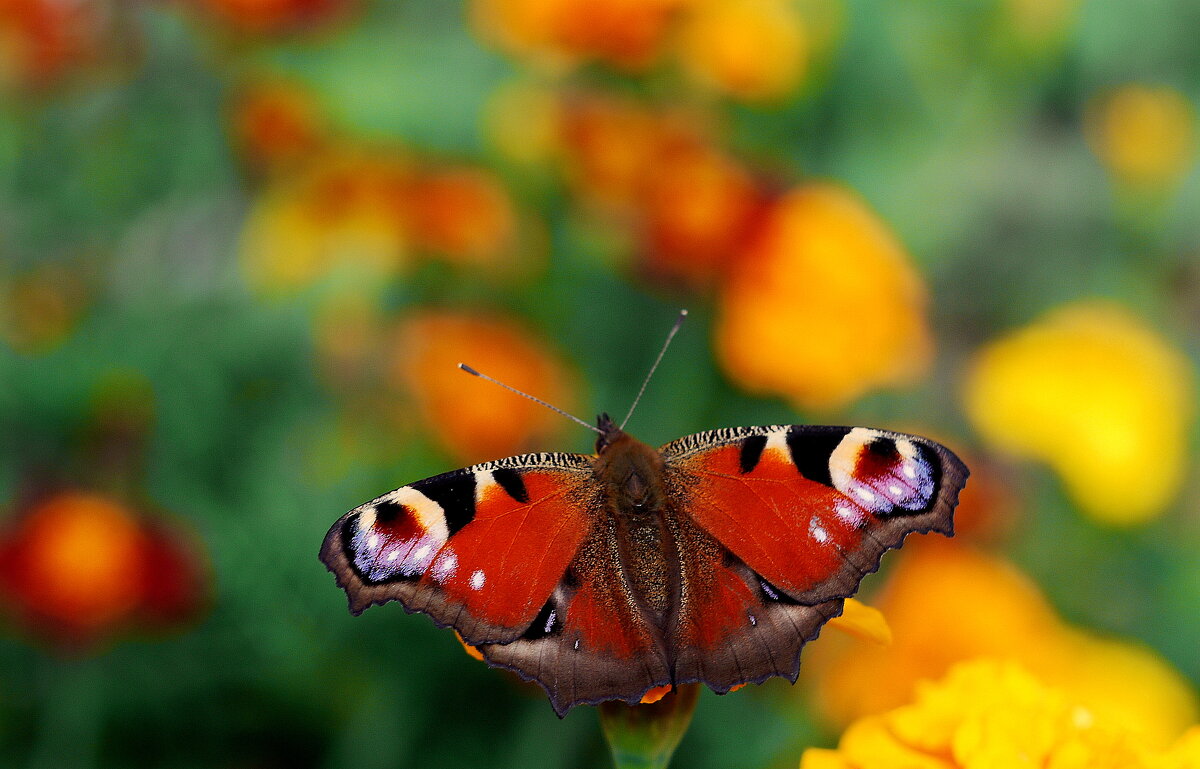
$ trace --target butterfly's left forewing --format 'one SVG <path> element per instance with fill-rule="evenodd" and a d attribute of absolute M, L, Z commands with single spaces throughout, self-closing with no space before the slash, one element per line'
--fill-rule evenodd
<path fill-rule="evenodd" d="M 592 527 L 597 502 L 589 457 L 571 454 L 530 454 L 478 465 L 440 475 L 395 490 L 348 512 L 329 530 L 319 555 L 347 593 L 354 614 L 371 605 L 396 599 L 408 610 L 428 613 L 439 626 L 452 626 L 471 644 L 512 642 L 526 632 L 560 581 Z"/>
<path fill-rule="evenodd" d="M 715 430 L 682 438 L 660 448 L 666 464 L 665 483 L 673 505 L 679 537 L 694 557 L 681 565 L 682 600 L 671 646 L 677 650 L 676 681 L 703 680 L 721 692 L 738 683 L 780 675 L 795 680 L 800 649 L 857 589 L 864 575 L 877 569 L 884 551 L 900 545 L 908 533 L 936 531 L 952 534 L 952 514 L 968 470 L 949 450 L 925 438 L 857 427 L 779 426 Z"/>
<path fill-rule="evenodd" d="M 402 487 L 347 513 L 328 531 L 320 556 L 347 593 L 354 614 L 373 604 L 397 600 L 409 611 L 428 613 L 439 626 L 451 626 L 492 665 L 507 668 L 543 686 L 560 716 L 575 704 L 619 698 L 635 703 L 648 688 L 671 682 L 667 658 L 659 632 L 645 620 L 627 576 L 620 570 L 616 531 L 593 473 L 593 457 L 569 454 L 531 454 L 465 468 Z"/>

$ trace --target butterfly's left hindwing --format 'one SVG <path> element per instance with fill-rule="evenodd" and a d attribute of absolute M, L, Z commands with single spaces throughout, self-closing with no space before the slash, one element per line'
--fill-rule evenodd
<path fill-rule="evenodd" d="M 359 613 L 368 606 L 397 599 L 407 610 L 428 613 L 439 626 L 452 626 L 471 644 L 512 642 L 526 632 L 560 581 L 591 528 L 599 501 L 591 477 L 591 459 L 578 454 L 531 454 L 464 468 L 396 489 L 347 513 L 329 530 L 319 555 L 348 595 L 352 612 Z"/>

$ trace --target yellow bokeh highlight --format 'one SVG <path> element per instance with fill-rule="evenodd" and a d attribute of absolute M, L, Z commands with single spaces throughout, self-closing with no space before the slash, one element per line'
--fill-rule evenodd
<path fill-rule="evenodd" d="M 987 345 L 977 355 L 965 387 L 965 406 L 970 419 L 988 443 L 1015 455 L 1039 459 L 1049 464 L 1062 478 L 1070 495 L 1084 511 L 1102 521 L 1118 524 L 1138 524 L 1160 513 L 1177 495 L 1185 473 L 1187 432 L 1192 416 L 1193 375 L 1187 359 L 1131 313 L 1116 306 L 1092 301 L 1062 307 L 1035 323 Z"/>
<path fill-rule="evenodd" d="M 683 24 L 680 35 L 679 56 L 685 67 L 701 82 L 717 90 L 741 99 L 764 100 L 782 97 L 794 89 L 803 75 L 807 64 L 808 42 L 804 23 L 794 0 L 709 0 L 698 4 Z"/>
<path fill-rule="evenodd" d="M 1056 769 L 1160 769 L 1200 766 L 1200 729 L 1193 729 L 1165 750 L 1149 744 L 1125 722 L 1109 719 L 1078 702 L 1070 692 L 1046 683 L 1016 663 L 982 658 L 958 664 L 939 682 L 924 682 L 917 688 L 913 701 L 882 714 L 864 717 L 846 729 L 836 750 L 810 749 L 802 757 L 799 769 L 1012 769 L 1046 767 Z"/>
<path fill-rule="evenodd" d="M 892 640 L 891 630 L 882 612 L 853 598 L 846 598 L 843 605 L 843 614 L 829 621 L 828 627 L 847 633 L 857 638 L 888 646 Z"/>
<path fill-rule="evenodd" d="M 761 234 L 733 264 L 721 295 L 716 341 L 719 358 L 732 380 L 753 393 L 784 395 L 802 409 L 832 409 L 841 407 L 876 387 L 909 383 L 925 371 L 932 355 L 932 342 L 925 315 L 926 296 L 923 282 L 893 234 L 857 196 L 833 184 L 813 184 L 796 189 L 778 201 Z"/>
<path fill-rule="evenodd" d="M 256 201 L 243 230 L 241 242 L 242 265 L 248 280 L 255 288 L 270 292 L 295 291 L 338 271 L 384 277 L 404 267 L 409 262 L 410 238 L 404 217 L 409 169 L 406 161 L 389 153 L 333 153 L 314 162 L 304 173 L 291 176 L 272 187 Z"/>
<path fill-rule="evenodd" d="M 1098 98 L 1088 112 L 1087 135 L 1091 146 L 1103 164 L 1119 182 L 1134 186 L 1164 187 L 1172 185 L 1188 172 L 1194 163 L 1197 139 L 1195 108 L 1183 94 L 1169 87 L 1133 83 L 1123 86 Z"/>
<path fill-rule="evenodd" d="M 894 639 L 887 648 L 845 636 L 823 637 L 806 662 L 818 711 L 831 722 L 842 725 L 895 708 L 909 701 L 923 680 L 939 678 L 959 662 L 980 657 L 1016 662 L 1049 684 L 1061 688 L 1090 711 L 1120 724 L 1151 746 L 1162 747 L 1178 737 L 1200 714 L 1194 694 L 1180 674 L 1147 648 L 1132 643 L 1098 637 L 1065 624 L 1030 580 L 1009 563 L 951 542 L 921 542 L 910 545 L 873 604 L 886 616 Z"/>

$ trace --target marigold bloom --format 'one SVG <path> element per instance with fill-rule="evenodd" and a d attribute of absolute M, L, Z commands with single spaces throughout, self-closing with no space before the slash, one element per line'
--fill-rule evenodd
<path fill-rule="evenodd" d="M 1096 638 L 1063 624 L 1032 582 L 1008 563 L 950 542 L 921 542 L 908 545 L 874 604 L 887 618 L 894 640 L 885 648 L 841 637 L 830 637 L 815 645 L 802 670 L 812 677 L 819 711 L 839 725 L 900 706 L 911 698 L 919 680 L 939 678 L 957 662 L 982 657 L 1015 661 L 1049 683 L 1062 688 L 1091 711 L 1119 721 L 1153 745 L 1166 745 L 1198 717 L 1196 699 L 1180 675 L 1150 651 L 1132 644 Z"/>
<path fill-rule="evenodd" d="M 53 0 L 0 0 L 0 91 L 8 89 L 36 89 L 52 86 L 70 72 L 92 62 L 99 52 L 104 34 L 102 19 L 105 15 L 94 3 L 66 3 Z"/>
<path fill-rule="evenodd" d="M 562 106 L 560 131 L 565 175 L 578 194 L 592 203 L 619 213 L 630 213 L 644 196 L 647 177 L 654 172 L 665 130 L 663 117 L 640 105 L 621 99 L 585 96 L 570 99 Z"/>
<path fill-rule="evenodd" d="M 761 187 L 747 170 L 711 145 L 690 136 L 682 136 L 666 145 L 647 169 L 644 202 L 639 210 L 645 219 L 644 230 L 646 238 L 644 268 L 651 276 L 696 287 L 708 286 L 727 270 L 729 263 L 767 207 L 766 196 Z"/>
<path fill-rule="evenodd" d="M 472 7 L 475 24 L 481 35 L 518 55 L 551 62 L 568 63 L 596 59 L 628 69 L 641 69 L 654 62 L 662 48 L 673 19 L 690 0 L 475 0 Z"/>
<path fill-rule="evenodd" d="M 1087 136 L 1094 151 L 1108 170 L 1122 183 L 1134 186 L 1162 187 L 1172 185 L 1184 176 L 1193 165 L 1197 140 L 1195 109 L 1181 93 L 1169 87 L 1130 84 L 1121 87 L 1100 98 L 1089 111 Z"/>
<path fill-rule="evenodd" d="M 235 98 L 231 112 L 231 128 L 234 142 L 247 162 L 256 168 L 272 171 L 294 168 L 311 159 L 328 141 L 329 133 L 324 114 L 313 94 L 298 84 L 280 79 L 266 79 L 245 85 Z"/>
<path fill-rule="evenodd" d="M 351 153 L 326 156 L 297 177 L 278 182 L 256 203 L 245 226 L 241 245 L 243 265 L 250 282 L 260 289 L 289 291 L 302 288 L 339 270 L 387 276 L 407 265 L 410 235 L 407 231 L 405 207 L 408 198 L 410 169 L 404 158 L 394 153 Z"/>
<path fill-rule="evenodd" d="M 162 526 L 148 526 L 129 508 L 102 496 L 78 492 L 58 493 L 34 506 L 0 534 L 0 598 L 22 619 L 52 640 L 71 646 L 92 641 L 133 620 L 172 623 L 189 616 L 199 606 L 202 566 L 192 548 Z"/>
<path fill-rule="evenodd" d="M 410 187 L 406 215 L 414 246 L 433 252 L 455 262 L 468 264 L 495 263 L 501 255 L 512 250 L 515 244 L 517 226 L 515 209 L 503 185 L 492 175 L 481 170 L 463 167 L 432 169 L 416 175 Z"/>
<path fill-rule="evenodd" d="M 932 343 L 925 317 L 925 289 L 902 248 L 878 218 L 852 193 L 830 184 L 814 184 L 795 190 L 776 203 L 761 232 L 732 265 L 720 299 L 720 315 L 716 332 L 717 355 L 731 378 L 750 391 L 785 395 L 803 409 L 840 407 L 875 387 L 908 382 L 924 371 L 931 357 Z"/>
<path fill-rule="evenodd" d="M 1192 734 L 1162 753 L 1145 743 L 1139 734 L 1128 729 L 1124 723 L 1103 718 L 1075 700 L 1071 693 L 1048 685 L 1018 665 L 984 658 L 955 665 L 942 681 L 919 685 L 913 702 L 880 715 L 862 718 L 845 731 L 836 750 L 809 749 L 801 760 L 800 769 L 980 769 L 984 767 L 1035 767 L 1107 769 L 1155 769 L 1168 766 L 1200 766 L 1200 744 Z"/>
<path fill-rule="evenodd" d="M 758 100 L 778 98 L 793 90 L 806 70 L 807 46 L 805 26 L 794 0 L 703 0 L 692 10 L 682 28 L 679 55 L 685 67 L 701 82 L 715 89 L 741 99 Z"/>
<path fill-rule="evenodd" d="M 568 410 L 574 393 L 566 366 L 546 344 L 512 321 L 502 317 L 424 309 L 400 321 L 390 359 L 390 381 L 412 394 L 419 414 L 444 447 L 464 463 L 484 461 L 532 450 L 563 428 L 567 421 L 548 409 L 457 369 L 461 361 L 507 384 Z"/>
<path fill-rule="evenodd" d="M 1193 372 L 1186 358 L 1129 312 L 1113 305 L 1083 302 L 1062 307 L 1037 322 L 993 342 L 979 352 L 965 388 L 966 410 L 983 437 L 1002 450 L 1047 462 L 1062 478 L 1069 493 L 1084 511 L 1107 523 L 1130 524 L 1142 522 L 1160 513 L 1177 494 L 1185 471 L 1187 435 L 1192 415 Z"/>

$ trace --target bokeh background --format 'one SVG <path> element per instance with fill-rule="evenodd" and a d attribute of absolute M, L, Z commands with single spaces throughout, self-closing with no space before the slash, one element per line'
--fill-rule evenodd
<path fill-rule="evenodd" d="M 915 682 L 975 657 L 1013 659 L 1041 680 L 1162 747 L 1196 722 L 1200 662 L 1200 483 L 1195 412 L 1200 331 L 1200 176 L 1196 165 L 1200 6 L 1192 0 L 979 0 L 967 3 L 768 0 L 0 0 L 0 765 L 18 767 L 603 767 L 609 761 L 590 707 L 557 720 L 541 692 L 469 659 L 451 634 L 390 604 L 354 618 L 315 554 L 327 528 L 344 510 L 404 483 L 469 463 L 528 450 L 590 451 L 592 434 L 452 368 L 459 359 L 590 419 L 600 410 L 624 413 L 679 307 L 692 312 L 629 427 L 650 444 L 726 425 L 804 422 L 872 425 L 931 435 L 957 450 L 973 469 L 953 542 L 911 542 L 864 584 L 864 600 L 882 610 L 896 638 L 888 647 L 830 629 L 806 651 L 800 685 L 776 681 L 719 698 L 706 692 L 676 759 L 679 767 L 794 767 L 807 746 L 834 746 L 846 724 L 910 700 Z"/>

